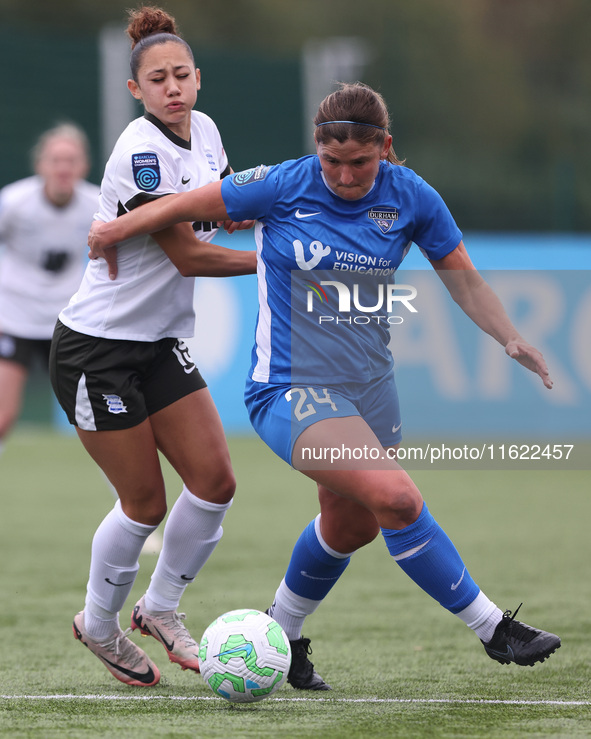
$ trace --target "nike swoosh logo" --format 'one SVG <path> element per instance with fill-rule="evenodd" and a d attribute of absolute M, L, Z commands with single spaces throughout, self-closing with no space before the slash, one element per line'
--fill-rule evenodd
<path fill-rule="evenodd" d="M 154 681 L 155 677 L 153 670 L 150 668 L 144 673 L 139 673 L 123 667 L 119 664 L 112 662 L 101 655 L 100 659 L 113 667 L 118 671 L 133 679 L 145 684 L 148 684 Z"/>
<path fill-rule="evenodd" d="M 299 209 L 295 211 L 295 217 L 299 219 L 303 219 L 322 214 L 320 213 L 322 212 L 305 213 L 301 213 Z"/>
<path fill-rule="evenodd" d="M 167 651 L 171 652 L 173 651 L 175 642 L 173 640 L 173 642 L 169 644 L 163 636 L 159 629 L 155 627 L 154 627 Z"/>
<path fill-rule="evenodd" d="M 230 649 L 215 655 L 216 658 L 228 655 L 235 653 L 241 653 L 245 651 L 247 652 L 247 658 L 252 654 L 253 648 L 252 644 L 246 643 L 240 646 Z"/>
<path fill-rule="evenodd" d="M 183 185 L 187 184 L 189 183 L 191 178 L 190 177 L 186 179 L 183 176 L 181 180 L 181 181 Z"/>
<path fill-rule="evenodd" d="M 400 422 L 398 425 L 394 425 L 392 428 L 392 433 L 396 433 L 401 427 L 402 424 Z"/>
<path fill-rule="evenodd" d="M 313 576 L 309 574 L 305 571 L 301 571 L 301 575 L 309 579 L 321 581 L 332 581 L 337 579 L 340 575 L 336 577 L 319 577 Z"/>
<path fill-rule="evenodd" d="M 511 647 L 507 644 L 505 652 L 500 652 L 496 650 L 493 650 L 489 648 L 487 650 L 489 654 L 498 657 L 505 658 L 514 659 L 514 653 Z"/>
<path fill-rule="evenodd" d="M 191 582 L 195 579 L 194 577 L 190 577 L 183 575 L 181 575 L 180 578 L 186 581 Z"/>
<path fill-rule="evenodd" d="M 145 673 L 139 673 L 125 668 L 120 665 L 115 663 L 100 655 L 96 655 L 105 663 L 110 665 L 120 672 L 144 684 L 149 684 L 153 682 L 155 678 L 154 672 L 150 666 Z M 81 641 L 84 645 L 88 647 L 87 643 L 83 638 L 81 633 L 74 622 L 73 626 L 75 633 L 77 639 Z"/>
<path fill-rule="evenodd" d="M 466 570 L 466 569 L 465 565 L 461 576 L 457 583 L 453 583 L 451 586 L 451 590 L 454 591 L 458 588 L 462 581 L 464 577 Z"/>
<path fill-rule="evenodd" d="M 124 586 L 130 584 L 131 584 L 135 581 L 130 581 L 123 583 L 116 583 L 112 582 L 109 578 L 105 578 L 105 581 L 110 584 L 116 587 L 119 587 Z"/>

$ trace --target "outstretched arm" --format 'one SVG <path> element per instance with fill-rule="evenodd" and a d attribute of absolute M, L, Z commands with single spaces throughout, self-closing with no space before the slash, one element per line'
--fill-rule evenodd
<path fill-rule="evenodd" d="M 542 354 L 521 337 L 507 315 L 498 297 L 474 267 L 462 241 L 457 248 L 441 259 L 431 262 L 434 268 L 456 302 L 474 323 L 504 346 L 507 354 L 529 370 L 539 375 L 547 389 L 551 389 L 553 385 L 549 372 Z"/>
<path fill-rule="evenodd" d="M 109 222 L 93 221 L 88 238 L 90 259 L 104 258 L 108 264 L 109 278 L 115 279 L 117 272 L 117 255 L 116 244 L 139 234 L 151 233 L 183 275 L 229 276 L 239 274 L 246 274 L 256 271 L 254 255 L 196 241 L 188 224 L 170 229 L 173 224 L 180 224 L 184 221 L 230 221 L 221 196 L 221 182 L 215 182 L 198 189 L 183 193 L 168 195 L 145 204 Z M 199 244 L 204 247 L 198 256 L 196 249 Z M 175 244 L 173 235 L 179 238 L 179 243 Z"/>
<path fill-rule="evenodd" d="M 243 275 L 256 273 L 257 267 L 256 252 L 251 250 L 235 250 L 197 239 L 190 225 L 186 223 L 182 223 L 152 234 L 152 236 L 182 276 L 198 276 L 223 277 Z M 107 262 L 109 279 L 115 280 L 118 274 L 117 253 L 117 245 L 104 248 L 95 248 L 88 254 L 91 259 L 103 258 Z"/>
<path fill-rule="evenodd" d="M 236 250 L 196 239 L 192 227 L 186 223 L 182 223 L 153 234 L 153 237 L 172 262 L 183 276 L 197 276 L 224 277 L 251 274 L 256 273 L 256 251 Z"/>
<path fill-rule="evenodd" d="M 140 206 L 110 222 L 94 221 L 89 236 L 88 243 L 93 257 L 102 256 L 102 250 L 139 234 L 147 233 L 151 234 L 178 223 L 186 221 L 225 221 L 229 219 L 221 194 L 221 180 L 187 192 L 168 195 Z"/>

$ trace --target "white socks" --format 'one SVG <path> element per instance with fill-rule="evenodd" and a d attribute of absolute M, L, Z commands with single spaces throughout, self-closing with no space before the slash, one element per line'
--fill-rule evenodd
<path fill-rule="evenodd" d="M 290 641 L 300 639 L 302 628 L 305 618 L 316 610 L 322 601 L 312 600 L 298 595 L 290 590 L 283 579 L 276 593 L 274 601 L 272 606 L 269 610 L 269 615 L 281 625 Z"/>
<path fill-rule="evenodd" d="M 193 495 L 184 487 L 169 516 L 164 530 L 163 547 L 145 597 L 146 610 L 154 613 L 175 610 L 186 587 L 195 577 L 215 548 L 223 533 L 221 523 L 231 503 L 219 505 L 202 500 Z M 109 637 L 119 628 L 118 614 L 132 589 L 139 566 L 139 556 L 146 539 L 157 527 L 134 522 L 125 515 L 118 500 L 114 508 L 101 523 L 93 538 L 91 563 L 85 609 L 85 628 L 90 638 L 101 641 Z"/>
<path fill-rule="evenodd" d="M 495 629 L 502 618 L 503 613 L 481 590 L 475 600 L 468 606 L 456 614 L 468 627 L 472 629 L 481 640 L 486 643 L 492 638 Z"/>
<path fill-rule="evenodd" d="M 84 618 L 86 631 L 92 639 L 101 640 L 113 634 L 118 628 L 118 614 L 133 586 L 139 566 L 138 559 L 145 540 L 157 527 L 143 524 L 133 521 L 126 516 L 118 499 L 115 506 L 102 522 L 95 533 L 92 544 L 92 552 Z"/>
<path fill-rule="evenodd" d="M 157 613 L 176 609 L 187 586 L 194 578 L 207 561 L 223 534 L 222 522 L 232 502 L 225 504 L 210 503 L 192 495 L 185 486 L 171 511 L 164 530 L 162 550 L 145 597 L 145 605 L 148 612 Z"/>

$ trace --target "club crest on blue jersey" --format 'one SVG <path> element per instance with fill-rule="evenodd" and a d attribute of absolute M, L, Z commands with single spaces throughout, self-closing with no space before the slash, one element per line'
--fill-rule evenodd
<path fill-rule="evenodd" d="M 390 208 L 388 209 L 371 209 L 368 213 L 368 217 L 376 223 L 376 224 L 384 234 L 388 233 L 391 229 L 395 221 L 400 217 L 396 208 Z"/>
<path fill-rule="evenodd" d="M 259 166 L 237 173 L 233 177 L 233 181 L 237 186 L 241 186 L 264 180 L 269 170 L 269 167 L 264 165 L 259 165 Z"/>
<path fill-rule="evenodd" d="M 136 154 L 132 154 L 132 168 L 134 180 L 139 189 L 149 192 L 154 191 L 159 185 L 161 181 L 160 167 L 158 157 L 155 153 L 140 153 Z"/>

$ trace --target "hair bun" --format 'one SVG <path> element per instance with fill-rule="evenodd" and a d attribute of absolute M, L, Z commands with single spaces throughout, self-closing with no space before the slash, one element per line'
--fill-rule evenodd
<path fill-rule="evenodd" d="M 128 11 L 129 22 L 127 29 L 127 33 L 132 42 L 132 48 L 143 39 L 151 35 L 158 33 L 169 33 L 174 35 L 178 35 L 175 19 L 162 9 L 154 6 L 145 6 Z"/>

